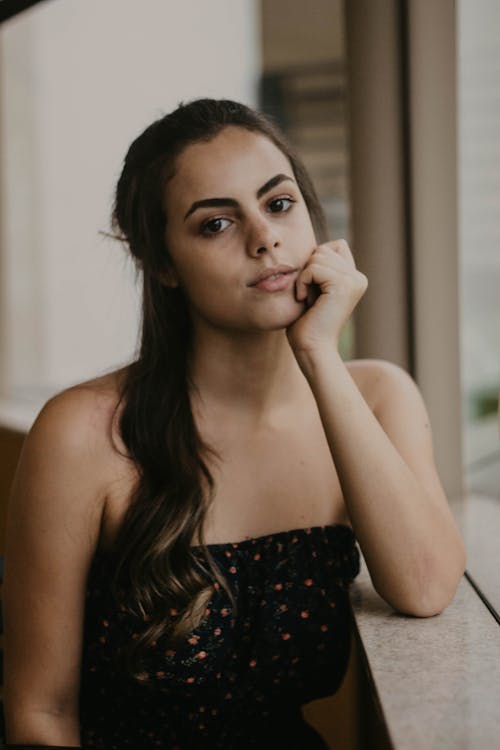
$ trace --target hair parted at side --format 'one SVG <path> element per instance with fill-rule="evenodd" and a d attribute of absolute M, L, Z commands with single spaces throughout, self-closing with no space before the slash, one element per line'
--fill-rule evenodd
<path fill-rule="evenodd" d="M 163 205 L 164 185 L 173 174 L 176 159 L 189 144 L 213 139 L 226 126 L 238 126 L 268 137 L 289 160 L 296 180 L 306 203 L 318 243 L 327 239 L 325 218 L 311 181 L 303 165 L 279 129 L 269 117 L 240 103 L 228 100 L 200 99 L 180 105 L 177 109 L 152 123 L 129 147 L 117 185 L 112 220 L 114 233 L 128 245 L 142 279 L 142 315 L 139 354 L 126 370 L 118 406 L 122 405 L 119 427 L 129 458 L 138 470 L 138 479 L 114 546 L 116 565 L 114 588 L 119 604 L 148 623 L 123 655 L 127 670 L 138 679 L 147 679 L 141 664 L 146 649 L 161 637 L 174 646 L 201 621 L 214 588 L 207 567 L 227 592 L 235 614 L 236 604 L 232 592 L 204 543 L 203 524 L 214 490 L 214 481 L 205 461 L 209 454 L 218 459 L 216 452 L 201 439 L 193 417 L 189 395 L 191 384 L 188 367 L 191 330 L 187 304 L 181 289 L 166 286 L 160 277 L 172 267 L 165 239 L 166 220 Z M 200 549 L 206 565 L 200 565 L 190 546 L 198 536 L 202 542 Z"/>

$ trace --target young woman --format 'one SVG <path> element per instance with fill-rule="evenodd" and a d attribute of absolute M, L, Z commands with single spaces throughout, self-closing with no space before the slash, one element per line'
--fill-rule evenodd
<path fill-rule="evenodd" d="M 11 497 L 5 584 L 6 636 L 5 708 L 8 740 L 12 747 L 51 746 L 95 748 L 320 748 L 326 744 L 303 719 L 300 706 L 309 701 L 336 692 L 342 681 L 350 651 L 348 586 L 359 572 L 359 542 L 376 590 L 396 611 L 420 617 L 436 615 L 451 602 L 465 567 L 464 547 L 435 469 L 428 414 L 415 383 L 401 368 L 379 359 L 344 362 L 337 351 L 341 329 L 368 287 L 345 240 L 327 241 L 322 213 L 308 175 L 275 126 L 262 115 L 236 102 L 204 99 L 186 104 L 149 126 L 130 147 L 116 191 L 113 226 L 130 249 L 143 279 L 142 339 L 138 357 L 127 367 L 63 391 L 44 406 L 25 442 Z"/>

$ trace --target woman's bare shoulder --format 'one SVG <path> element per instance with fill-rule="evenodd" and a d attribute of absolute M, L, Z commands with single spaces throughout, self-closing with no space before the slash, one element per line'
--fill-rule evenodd
<path fill-rule="evenodd" d="M 120 394 L 126 367 L 109 373 L 77 383 L 57 393 L 46 402 L 37 417 L 30 431 L 31 436 L 41 432 L 78 449 L 85 448 L 96 457 L 105 455 L 109 452 L 116 452 L 117 447 L 122 448 L 116 423 L 120 412 Z"/>
<path fill-rule="evenodd" d="M 58 398 L 68 394 L 76 398 L 88 399 L 104 405 L 106 403 L 110 406 L 115 406 L 119 398 L 124 379 L 128 370 L 128 365 L 105 374 L 88 379 L 75 384 L 56 394 L 53 398 Z"/>
<path fill-rule="evenodd" d="M 381 369 L 384 363 L 383 360 L 367 358 L 361 358 L 359 359 L 346 360 L 344 363 L 364 398 L 367 403 L 373 412 L 376 403 L 379 385 L 381 377 Z"/>
<path fill-rule="evenodd" d="M 347 368 L 357 385 L 360 391 L 374 413 L 378 410 L 379 403 L 387 393 L 393 393 L 395 385 L 414 382 L 412 376 L 401 366 L 387 360 L 371 358 L 355 359 L 345 362 Z"/>
<path fill-rule="evenodd" d="M 74 413 L 75 417 L 86 415 L 91 416 L 95 419 L 99 418 L 104 419 L 116 408 L 119 402 L 122 384 L 127 368 L 121 368 L 112 372 L 79 382 L 68 387 L 52 396 L 45 404 L 41 413 L 45 410 L 54 413 L 59 412 Z"/>

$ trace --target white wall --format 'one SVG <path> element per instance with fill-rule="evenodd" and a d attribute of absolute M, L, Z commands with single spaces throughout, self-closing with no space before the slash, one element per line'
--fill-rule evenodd
<path fill-rule="evenodd" d="M 134 352 L 138 323 L 138 295 L 134 285 L 132 266 L 120 244 L 99 235 L 99 230 L 108 230 L 113 190 L 128 145 L 149 122 L 174 108 L 180 102 L 201 96 L 228 97 L 255 104 L 260 65 L 258 3 L 253 0 L 140 0 L 50 0 L 8 21 L 0 31 L 0 53 L 1 239 L 1 296 L 0 319 L 1 384 L 3 393 L 35 389 L 50 391 L 120 365 Z"/>

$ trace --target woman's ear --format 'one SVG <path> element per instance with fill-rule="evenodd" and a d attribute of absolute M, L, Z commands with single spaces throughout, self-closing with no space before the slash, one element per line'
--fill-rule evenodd
<path fill-rule="evenodd" d="M 179 286 L 179 282 L 178 281 L 171 272 L 163 272 L 160 276 L 161 282 L 166 286 L 170 288 L 175 288 Z"/>
<path fill-rule="evenodd" d="M 177 275 L 172 267 L 168 267 L 160 271 L 157 276 L 161 284 L 170 288 L 175 288 L 179 286 Z"/>

